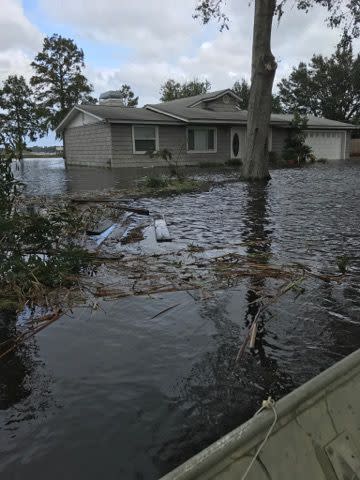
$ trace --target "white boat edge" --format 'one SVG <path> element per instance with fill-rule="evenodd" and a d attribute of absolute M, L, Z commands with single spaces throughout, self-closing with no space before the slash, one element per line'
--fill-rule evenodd
<path fill-rule="evenodd" d="M 360 349 L 335 364 L 278 401 L 275 406 L 278 420 L 270 436 L 246 477 L 246 480 L 313 479 L 360 479 Z M 272 424 L 275 415 L 271 409 L 262 412 L 220 439 L 172 471 L 160 479 L 169 480 L 241 479 Z"/>

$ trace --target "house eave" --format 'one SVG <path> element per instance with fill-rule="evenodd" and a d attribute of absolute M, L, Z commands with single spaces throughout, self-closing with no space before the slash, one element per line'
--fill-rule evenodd
<path fill-rule="evenodd" d="M 126 124 L 155 125 L 171 125 L 178 126 L 184 124 L 181 122 L 174 122 L 163 120 L 165 121 L 151 120 L 132 120 L 126 119 L 128 120 L 112 119 L 107 119 L 108 123 L 113 124 Z"/>
<path fill-rule="evenodd" d="M 143 107 L 146 109 L 152 111 L 156 113 L 171 117 L 186 123 L 188 122 L 188 120 L 182 117 L 176 115 L 169 112 L 158 109 L 148 104 Z"/>

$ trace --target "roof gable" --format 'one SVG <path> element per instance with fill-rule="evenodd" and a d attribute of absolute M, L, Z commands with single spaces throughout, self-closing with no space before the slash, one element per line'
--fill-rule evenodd
<path fill-rule="evenodd" d="M 230 89 L 227 89 L 219 91 L 215 92 L 210 93 L 212 94 L 207 94 L 203 95 L 203 98 L 196 101 L 189 106 L 193 108 L 202 103 L 205 103 L 212 102 L 221 98 L 225 96 L 225 95 L 230 96 L 235 99 L 235 100 L 240 102 L 242 100 Z"/>
<path fill-rule="evenodd" d="M 91 112 L 86 111 L 83 107 L 85 107 L 85 104 L 84 106 L 80 105 L 81 106 L 76 106 L 72 108 L 56 128 L 55 130 L 58 134 L 60 132 L 75 120 L 79 115 L 79 114 L 83 114 L 91 118 L 93 120 L 88 122 L 89 123 L 101 122 L 103 119 L 102 117 Z"/>
<path fill-rule="evenodd" d="M 229 95 L 236 99 L 240 102 L 240 98 L 230 89 L 225 89 L 203 94 L 166 101 L 156 104 L 149 104 L 145 105 L 145 108 L 149 107 L 153 107 L 155 108 L 159 107 L 163 107 L 169 110 L 174 107 L 176 108 L 181 107 L 193 108 L 203 102 L 208 102 L 222 97 L 225 95 Z"/>

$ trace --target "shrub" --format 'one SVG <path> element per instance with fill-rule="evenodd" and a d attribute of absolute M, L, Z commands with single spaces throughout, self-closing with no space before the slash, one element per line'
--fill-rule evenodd
<path fill-rule="evenodd" d="M 290 163 L 294 163 L 301 164 L 303 163 L 312 156 L 312 151 L 311 147 L 306 144 L 306 139 L 305 130 L 307 126 L 307 118 L 301 116 L 296 112 L 293 119 L 291 123 L 291 128 L 288 137 L 286 138 L 283 150 L 283 157 L 286 162 Z"/>
<path fill-rule="evenodd" d="M 170 150 L 166 149 L 161 149 L 157 151 L 147 152 L 150 158 L 160 158 L 165 161 L 168 166 L 169 170 L 170 176 L 177 177 L 178 181 L 182 181 L 185 179 L 185 175 L 184 171 L 181 167 L 182 151 L 183 153 L 184 146 L 180 145 L 177 151 L 175 157 Z"/>
<path fill-rule="evenodd" d="M 41 215 L 35 212 L 27 213 L 24 203 L 24 199 L 20 197 L 20 185 L 14 178 L 11 168 L 12 153 L 7 151 L 5 156 L 0 153 L 0 230 L 1 234 L 0 263 L 0 310 L 5 306 L 21 309 L 25 303 L 32 305 L 48 305 L 48 294 L 52 288 L 72 286 L 76 279 L 74 276 L 91 263 L 91 256 L 83 249 L 76 245 L 76 236 L 82 224 L 81 217 L 70 208 L 55 206 L 50 207 Z"/>
<path fill-rule="evenodd" d="M 350 260 L 350 258 L 346 255 L 341 255 L 337 257 L 336 256 L 336 260 L 337 266 L 339 270 L 342 274 L 345 274 L 347 271 Z"/>
<path fill-rule="evenodd" d="M 154 176 L 146 176 L 144 182 L 144 183 L 147 188 L 154 189 L 158 189 L 166 187 L 168 184 L 168 180 L 166 177 L 162 176 L 158 177 Z"/>

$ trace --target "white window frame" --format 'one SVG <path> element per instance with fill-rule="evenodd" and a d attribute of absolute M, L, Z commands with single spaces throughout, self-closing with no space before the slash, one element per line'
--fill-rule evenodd
<path fill-rule="evenodd" d="M 145 154 L 148 152 L 146 151 L 136 151 L 135 144 L 135 127 L 150 127 L 155 128 L 155 151 L 159 150 L 159 127 L 155 125 L 133 124 L 135 125 L 132 125 L 132 138 L 133 150 L 133 154 Z"/>
<path fill-rule="evenodd" d="M 190 126 L 186 128 L 186 143 L 187 153 L 190 154 L 207 153 L 205 154 L 217 153 L 217 127 L 203 126 L 197 125 L 199 126 Z M 189 150 L 188 139 L 188 131 L 191 130 L 195 130 L 197 129 L 201 130 L 206 129 L 210 130 L 208 129 L 214 130 L 214 149 L 212 150 Z"/>

